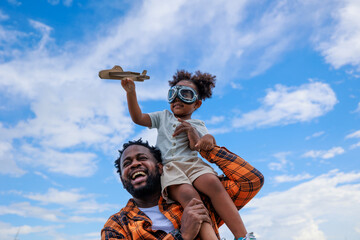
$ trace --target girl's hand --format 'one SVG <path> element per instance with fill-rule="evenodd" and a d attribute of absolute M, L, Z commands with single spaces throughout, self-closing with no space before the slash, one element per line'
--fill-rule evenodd
<path fill-rule="evenodd" d="M 197 134 L 195 130 L 191 124 L 186 121 L 179 118 L 178 119 L 179 123 L 180 121 L 180 125 L 178 125 L 174 131 L 173 136 L 174 137 L 180 134 L 180 133 L 185 132 L 188 136 L 189 138 L 189 134 Z"/>
<path fill-rule="evenodd" d="M 133 80 L 129 78 L 128 78 L 121 80 L 121 84 L 124 89 L 127 93 L 130 93 L 135 92 L 135 84 Z"/>
<path fill-rule="evenodd" d="M 173 138 L 183 132 L 185 132 L 186 133 L 189 140 L 189 146 L 191 150 L 197 150 L 195 147 L 195 145 L 198 141 L 199 140 L 199 136 L 196 129 L 189 123 L 186 121 L 179 118 L 178 119 L 179 123 L 180 121 L 180 125 L 177 126 L 173 134 Z"/>
<path fill-rule="evenodd" d="M 209 134 L 207 134 L 200 138 L 200 140 L 196 143 L 195 147 L 200 150 L 209 151 L 214 148 L 214 147 L 216 144 L 215 140 L 213 136 Z"/>

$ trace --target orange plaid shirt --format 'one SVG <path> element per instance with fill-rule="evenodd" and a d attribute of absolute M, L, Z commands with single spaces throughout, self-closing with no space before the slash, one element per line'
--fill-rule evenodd
<path fill-rule="evenodd" d="M 215 163 L 226 175 L 219 178 L 238 209 L 240 209 L 248 203 L 260 190 L 264 183 L 264 177 L 260 172 L 243 159 L 225 148 L 217 146 L 209 152 L 201 151 L 200 154 L 211 163 Z M 130 199 L 126 206 L 117 213 L 111 216 L 105 224 L 101 232 L 101 240 L 129 239 L 150 239 L 179 240 L 183 238 L 177 238 L 174 231 L 169 233 L 159 230 L 151 230 L 152 223 L 148 216 L 137 207 L 133 199 Z M 181 219 L 183 209 L 179 203 L 168 204 L 161 196 L 158 204 L 160 210 L 172 223 L 176 229 L 180 229 Z M 218 228 L 223 222 L 212 206 L 210 200 L 206 196 L 202 196 L 205 205 L 208 209 L 213 222 L 214 229 L 218 236 Z"/>

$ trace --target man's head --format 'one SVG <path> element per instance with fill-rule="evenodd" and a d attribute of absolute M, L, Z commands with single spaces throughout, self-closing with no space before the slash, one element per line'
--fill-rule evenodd
<path fill-rule="evenodd" d="M 123 145 L 123 149 L 119 150 L 120 156 L 115 162 L 115 166 L 122 182 L 126 190 L 135 198 L 142 198 L 160 191 L 161 189 L 160 178 L 162 171 L 162 164 L 161 153 L 158 148 L 150 146 L 148 142 L 144 142 L 140 139 L 136 141 L 131 141 Z"/>

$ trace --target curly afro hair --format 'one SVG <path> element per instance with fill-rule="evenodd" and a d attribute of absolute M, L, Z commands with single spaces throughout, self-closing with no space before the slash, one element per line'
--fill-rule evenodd
<path fill-rule="evenodd" d="M 115 160 L 114 165 L 117 170 L 117 174 L 118 172 L 121 178 L 121 158 L 124 151 L 129 147 L 133 145 L 139 145 L 148 148 L 153 155 L 155 159 L 156 159 L 158 163 L 162 163 L 162 158 L 161 153 L 159 148 L 152 146 L 149 145 L 148 141 L 144 142 L 141 138 L 135 141 L 130 141 L 128 142 L 123 144 L 123 149 L 119 151 L 120 156 Z"/>
<path fill-rule="evenodd" d="M 179 82 L 183 80 L 189 81 L 193 83 L 197 87 L 199 98 L 200 100 L 204 100 L 208 98 L 211 98 L 212 94 L 212 90 L 215 86 L 216 78 L 216 76 L 208 73 L 203 73 L 199 71 L 197 71 L 193 74 L 187 71 L 183 70 L 177 70 L 177 71 L 173 76 L 173 80 L 169 82 L 170 88 L 174 86 Z"/>

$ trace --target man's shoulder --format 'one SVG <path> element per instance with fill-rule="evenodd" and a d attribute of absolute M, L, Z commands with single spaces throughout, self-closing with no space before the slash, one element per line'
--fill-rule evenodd
<path fill-rule="evenodd" d="M 122 221 L 128 218 L 131 218 L 131 216 L 135 209 L 137 208 L 133 200 L 134 199 L 129 199 L 129 200 L 126 206 L 124 207 L 118 212 L 110 216 L 108 221 L 110 220 L 118 222 Z"/>
<path fill-rule="evenodd" d="M 115 222 L 119 223 L 123 221 L 128 218 L 128 214 L 129 212 L 125 210 L 124 209 L 126 208 L 122 208 L 119 212 L 115 213 L 109 217 L 107 222 Z"/>

